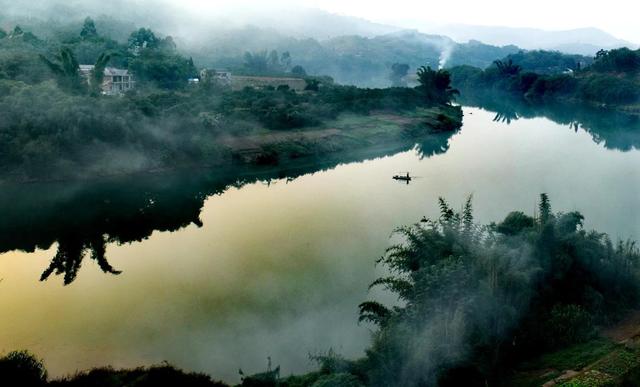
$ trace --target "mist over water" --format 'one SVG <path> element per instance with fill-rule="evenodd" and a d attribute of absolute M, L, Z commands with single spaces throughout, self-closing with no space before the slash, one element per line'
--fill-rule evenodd
<path fill-rule="evenodd" d="M 394 227 L 419 221 L 422 216 L 438 217 L 437 198 L 443 196 L 456 207 L 473 193 L 476 219 L 481 223 L 501 220 L 510 210 L 521 209 L 532 215 L 539 192 L 549 193 L 555 210 L 583 212 L 587 228 L 607 232 L 614 238 L 640 239 L 638 198 L 640 194 L 640 151 L 634 146 L 622 149 L 594 141 L 593 128 L 575 128 L 543 118 L 519 119 L 508 123 L 493 121 L 497 114 L 476 108 L 465 108 L 465 121 L 461 132 L 450 138 L 447 152 L 422 159 L 413 150 L 369 161 L 346 164 L 327 171 L 308 174 L 289 182 L 283 178 L 268 185 L 260 182 L 229 189 L 206 200 L 199 217 L 203 227 L 192 224 L 174 232 L 156 231 L 143 241 L 122 245 L 108 243 L 106 255 L 111 265 L 124 273 L 118 276 L 104 275 L 93 261 L 85 260 L 76 280 L 65 288 L 60 277 L 53 276 L 43 283 L 36 282 L 54 254 L 56 246 L 32 253 L 10 252 L 0 255 L 0 307 L 6 315 L 0 323 L 0 340 L 4 350 L 26 347 L 43 357 L 53 377 L 107 363 L 120 368 L 167 361 L 190 370 L 203 371 L 228 381 L 238 381 L 237 368 L 251 373 L 265 370 L 268 355 L 286 374 L 303 372 L 316 366 L 305 355 L 333 349 L 351 359 L 360 355 L 369 343 L 369 326 L 357 324 L 357 305 L 368 298 L 367 285 L 381 273 L 373 264 L 389 244 L 389 236 Z M 418 177 L 408 185 L 391 180 L 391 176 L 405 170 Z"/>

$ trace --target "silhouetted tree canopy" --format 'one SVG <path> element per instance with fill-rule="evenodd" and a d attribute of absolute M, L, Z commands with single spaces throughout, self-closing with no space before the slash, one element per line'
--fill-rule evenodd
<path fill-rule="evenodd" d="M 427 103 L 434 104 L 448 103 L 454 99 L 459 92 L 451 87 L 451 80 L 449 72 L 445 70 L 434 70 L 429 67 L 423 67 L 419 68 L 417 73 L 418 77 L 419 85 L 417 89 L 422 95 L 424 99 Z"/>
<path fill-rule="evenodd" d="M 94 22 L 90 17 L 87 17 L 84 22 L 80 35 L 83 39 L 90 39 L 98 37 L 98 33 Z"/>

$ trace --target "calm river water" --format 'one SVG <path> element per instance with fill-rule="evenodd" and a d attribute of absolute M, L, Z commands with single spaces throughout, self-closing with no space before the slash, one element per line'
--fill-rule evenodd
<path fill-rule="evenodd" d="M 314 366 L 307 355 L 332 349 L 348 357 L 361 356 L 369 341 L 369 327 L 357 324 L 357 305 L 368 298 L 367 285 L 382 271 L 373 264 L 388 245 L 393 228 L 437 215 L 437 198 L 441 196 L 457 207 L 472 193 L 476 217 L 481 222 L 499 221 L 511 210 L 520 209 L 532 214 L 539 192 L 549 193 L 554 211 L 580 211 L 586 216 L 586 227 L 609 233 L 614 238 L 640 239 L 640 129 L 612 120 L 581 121 L 568 118 L 521 118 L 512 111 L 505 115 L 467 106 L 462 130 L 448 139 L 448 145 L 429 156 L 411 150 L 371 160 L 339 165 L 331 169 L 302 175 L 288 182 L 286 178 L 232 185 L 211 191 L 184 183 L 155 182 L 154 189 L 110 186 L 89 188 L 76 184 L 5 187 L 0 200 L 0 252 L 0 351 L 27 348 L 42 357 L 53 377 L 94 366 L 129 367 L 166 361 L 190 370 L 202 371 L 231 382 L 238 380 L 238 367 L 249 373 L 265 371 L 269 355 L 285 374 L 302 372 Z M 106 238 L 106 259 L 121 275 L 105 274 L 91 257 L 60 270 L 70 272 L 67 283 L 54 271 L 46 281 L 38 281 L 61 245 L 66 247 L 67 258 L 95 242 Z M 419 177 L 408 185 L 391 180 L 391 175 L 407 171 Z"/>

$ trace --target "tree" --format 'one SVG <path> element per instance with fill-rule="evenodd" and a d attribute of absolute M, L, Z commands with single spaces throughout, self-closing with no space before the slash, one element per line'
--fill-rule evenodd
<path fill-rule="evenodd" d="M 319 91 L 320 85 L 320 81 L 316 79 L 307 79 L 306 82 L 305 90 L 308 91 Z"/>
<path fill-rule="evenodd" d="M 45 386 L 47 378 L 47 372 L 43 362 L 28 351 L 13 351 L 0 359 L 0 379 L 4 385 L 11 386 L 21 386 L 28 387 Z"/>
<path fill-rule="evenodd" d="M 296 65 L 291 69 L 291 73 L 294 75 L 298 76 L 303 77 L 307 76 L 307 73 L 305 69 L 301 66 L 300 65 Z"/>
<path fill-rule="evenodd" d="M 609 72 L 635 74 L 640 72 L 640 50 L 633 51 L 625 47 L 624 48 L 609 50 L 600 50 L 596 55 L 595 60 L 591 68 L 596 71 L 601 72 Z"/>
<path fill-rule="evenodd" d="M 162 50 L 145 49 L 129 62 L 129 68 L 136 76 L 137 81 L 143 83 L 149 83 L 161 88 L 168 89 L 179 89 L 185 87 L 189 78 L 196 76 L 197 71 L 192 60 L 183 57 L 175 53 L 172 53 Z"/>
<path fill-rule="evenodd" d="M 75 92 L 80 92 L 84 89 L 82 80 L 79 71 L 79 65 L 72 51 L 69 47 L 64 47 L 60 50 L 60 54 L 56 57 L 57 63 L 48 59 L 43 55 L 39 56 L 41 59 L 54 75 L 61 88 Z"/>
<path fill-rule="evenodd" d="M 112 59 L 113 54 L 108 52 L 104 52 L 98 58 L 90 75 L 90 86 L 92 94 L 97 95 L 101 92 L 104 79 L 104 72 L 108 63 Z"/>
<path fill-rule="evenodd" d="M 502 222 L 495 226 L 496 231 L 505 235 L 517 235 L 525 230 L 529 229 L 534 226 L 534 219 L 520 211 L 515 211 L 508 214 L 507 216 Z"/>
<path fill-rule="evenodd" d="M 391 67 L 390 79 L 393 87 L 399 87 L 406 86 L 404 79 L 408 74 L 409 68 L 411 67 L 407 64 L 394 63 Z"/>
<path fill-rule="evenodd" d="M 503 76 L 513 76 L 518 75 L 521 71 L 522 70 L 521 66 L 517 65 L 514 64 L 512 59 L 510 59 L 506 62 L 504 62 L 500 60 L 496 60 L 494 63 L 495 65 Z"/>
<path fill-rule="evenodd" d="M 256 74 L 261 74 L 266 72 L 270 66 L 268 64 L 269 62 L 266 50 L 256 53 L 246 52 L 244 56 L 244 66 L 250 71 Z"/>
<path fill-rule="evenodd" d="M 87 17 L 84 22 L 80 35 L 83 39 L 90 39 L 98 37 L 98 35 L 96 27 L 94 21 L 89 17 Z"/>
<path fill-rule="evenodd" d="M 551 207 L 549 198 L 547 194 L 543 192 L 540 196 L 539 208 L 540 224 L 543 225 L 547 223 L 550 219 L 552 215 Z"/>
<path fill-rule="evenodd" d="M 163 50 L 165 50 L 169 52 L 175 52 L 177 48 L 177 46 L 172 36 L 168 36 L 159 41 L 158 47 Z"/>
<path fill-rule="evenodd" d="M 421 66 L 418 70 L 417 74 L 419 83 L 417 90 L 420 91 L 426 103 L 431 104 L 448 104 L 455 96 L 459 94 L 459 91 L 451 87 L 451 81 L 449 72 L 445 70 L 434 70 L 430 67 Z"/>
<path fill-rule="evenodd" d="M 582 342 L 592 337 L 594 324 L 606 321 L 606 316 L 620 312 L 640 303 L 639 266 L 640 253 L 633 242 L 621 243 L 615 248 L 605 234 L 583 231 L 580 213 L 552 214 L 548 195 L 541 195 L 539 206 L 547 221 L 544 227 L 536 227 L 533 219 L 520 212 L 512 212 L 499 226 L 485 227 L 473 223 L 470 198 L 458 213 L 444 200 L 440 199 L 440 218 L 397 229 L 395 239 L 401 242 L 391 246 L 377 262 L 386 266 L 388 275 L 373 282 L 370 286 L 380 286 L 398 296 L 400 302 L 390 307 L 371 301 L 360 304 L 360 318 L 378 326 L 372 347 L 367 350 L 367 378 L 372 386 L 496 385 L 514 359 L 526 359 L 543 351 Z M 466 370 L 452 377 L 459 366 Z M 444 378 L 456 382 L 439 383 Z"/>
<path fill-rule="evenodd" d="M 34 34 L 30 32 L 26 32 L 18 25 L 16 25 L 13 31 L 9 33 L 8 38 L 11 39 L 21 40 L 32 44 L 41 42 Z"/>
<path fill-rule="evenodd" d="M 139 54 L 142 50 L 146 49 L 150 49 L 157 48 L 160 42 L 160 41 L 151 29 L 140 28 L 140 29 L 136 31 L 131 34 L 128 40 L 128 48 L 136 54 Z"/>
<path fill-rule="evenodd" d="M 273 70 L 275 70 L 279 69 L 280 65 L 280 58 L 278 53 L 276 50 L 272 50 L 269 54 L 268 62 L 268 66 Z"/>
<path fill-rule="evenodd" d="M 291 67 L 292 61 L 291 55 L 289 51 L 286 51 L 281 54 L 280 62 L 282 66 L 283 66 L 285 71 L 289 69 Z"/>
<path fill-rule="evenodd" d="M 11 38 L 19 37 L 23 35 L 24 33 L 23 29 L 18 25 L 16 25 L 10 35 Z"/>
<path fill-rule="evenodd" d="M 41 274 L 40 281 L 46 281 L 52 274 L 63 275 L 64 279 L 64 285 L 69 285 L 75 280 L 82 263 L 87 253 L 90 252 L 91 259 L 97 262 L 101 270 L 105 273 L 109 273 L 115 275 L 121 274 L 121 271 L 115 270 L 107 260 L 105 255 L 106 251 L 106 239 L 102 236 L 96 236 L 85 240 L 78 238 L 60 239 L 58 242 L 58 251 L 50 263 L 49 267 Z"/>

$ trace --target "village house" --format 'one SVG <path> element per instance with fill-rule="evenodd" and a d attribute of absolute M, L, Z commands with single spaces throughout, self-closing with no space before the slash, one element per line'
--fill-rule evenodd
<path fill-rule="evenodd" d="M 109 67 L 104 69 L 104 79 L 102 85 L 102 93 L 106 95 L 117 95 L 122 94 L 134 88 L 135 84 L 133 77 L 128 70 Z M 80 72 L 82 76 L 88 80 L 90 78 L 90 74 L 94 67 L 93 65 L 80 65 Z"/>

